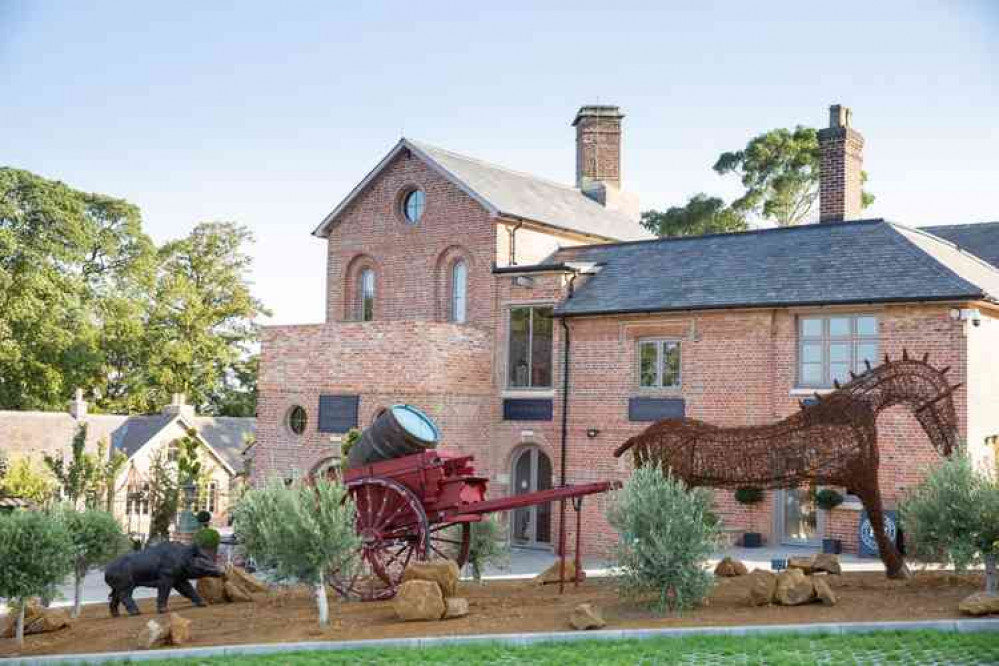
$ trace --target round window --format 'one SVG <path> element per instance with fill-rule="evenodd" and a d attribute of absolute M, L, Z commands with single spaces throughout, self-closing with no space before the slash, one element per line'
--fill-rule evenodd
<path fill-rule="evenodd" d="M 303 407 L 296 405 L 289 410 L 288 421 L 288 425 L 292 432 L 298 435 L 303 434 L 306 428 L 307 422 L 307 415 L 305 410 Z"/>
<path fill-rule="evenodd" d="M 425 193 L 421 190 L 417 189 L 409 192 L 403 199 L 403 213 L 407 221 L 411 223 L 415 223 L 421 218 L 425 208 Z"/>

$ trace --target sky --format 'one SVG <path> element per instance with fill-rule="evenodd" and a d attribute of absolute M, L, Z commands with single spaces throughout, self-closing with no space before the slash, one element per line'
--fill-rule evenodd
<path fill-rule="evenodd" d="M 574 111 L 584 103 L 618 104 L 624 112 L 624 187 L 638 194 L 644 209 L 681 205 L 697 191 L 731 200 L 741 192 L 735 176 L 721 177 L 710 169 L 720 152 L 741 148 L 754 135 L 774 127 L 825 126 L 830 103 L 852 107 L 854 127 L 864 135 L 868 189 L 878 197 L 868 214 L 917 226 L 999 220 L 999 0 L 787 2 L 452 2 L 138 2 L 0 0 L 0 165 L 23 168 L 81 189 L 121 197 L 141 206 L 145 230 L 158 242 L 186 235 L 198 221 L 233 219 L 254 232 L 254 292 L 274 313 L 265 323 L 311 323 L 323 320 L 325 243 L 309 233 L 403 135 L 565 183 L 574 180 Z"/>

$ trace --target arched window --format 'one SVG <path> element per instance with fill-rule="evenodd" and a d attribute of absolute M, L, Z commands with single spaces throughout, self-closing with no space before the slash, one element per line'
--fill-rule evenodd
<path fill-rule="evenodd" d="M 357 319 L 361 321 L 373 321 L 375 293 L 375 271 L 371 268 L 366 268 L 361 271 L 358 284 L 359 288 L 358 308 Z"/>
<path fill-rule="evenodd" d="M 467 304 L 467 280 L 468 274 L 467 265 L 464 260 L 458 260 L 452 265 L 451 280 L 450 320 L 458 323 L 462 323 L 466 321 Z"/>

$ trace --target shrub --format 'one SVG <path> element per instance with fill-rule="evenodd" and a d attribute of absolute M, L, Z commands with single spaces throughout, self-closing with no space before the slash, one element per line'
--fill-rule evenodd
<path fill-rule="evenodd" d="M 959 452 L 930 471 L 922 483 L 909 491 L 900 503 L 900 523 L 907 535 L 906 543 L 910 553 L 918 560 L 951 564 L 959 571 L 984 561 L 986 572 L 986 592 L 999 593 L 999 582 L 996 569 L 999 556 L 999 482 L 985 474 L 976 471 L 972 462 L 965 453 Z"/>
<path fill-rule="evenodd" d="M 0 598 L 8 599 L 8 606 L 19 606 L 16 634 L 18 645 L 23 646 L 24 609 L 28 598 L 36 596 L 51 598 L 56 595 L 56 586 L 60 584 L 73 568 L 73 542 L 64 524 L 47 513 L 32 511 L 16 511 L 9 515 L 0 516 L 0 591 Z"/>
<path fill-rule="evenodd" d="M 351 572 L 361 542 L 355 531 L 355 510 L 353 502 L 339 482 L 318 478 L 312 486 L 300 485 L 287 487 L 277 480 L 264 487 L 250 490 L 240 499 L 234 510 L 235 531 L 246 553 L 263 566 L 272 567 L 279 578 L 299 581 L 312 585 L 315 590 L 321 627 L 329 623 L 326 589 L 326 576 L 328 571 Z"/>
<path fill-rule="evenodd" d="M 617 558 L 621 572 L 618 578 L 619 588 L 624 596 L 643 597 L 654 596 L 653 609 L 661 613 L 667 610 L 678 612 L 702 602 L 710 590 L 713 578 L 705 564 L 718 542 L 719 530 L 717 523 L 710 520 L 712 497 L 706 489 L 687 489 L 683 482 L 654 467 L 638 468 L 622 489 L 613 493 L 607 519 L 620 535 Z"/>
<path fill-rule="evenodd" d="M 10 463 L 6 474 L 0 483 L 0 495 L 26 499 L 41 504 L 49 500 L 56 489 L 56 485 L 48 471 L 34 464 L 32 459 L 26 456 L 13 459 Z"/>
<path fill-rule="evenodd" d="M 508 566 L 510 558 L 510 548 L 502 526 L 496 516 L 487 516 L 482 521 L 471 524 L 470 546 L 469 550 L 468 561 L 472 568 L 472 575 L 477 582 L 481 583 L 483 570 L 488 565 L 504 568 Z"/>
<path fill-rule="evenodd" d="M 207 525 L 211 522 L 212 518 L 212 514 L 206 510 L 202 510 L 196 514 L 196 518 L 199 524 L 203 525 Z"/>
<path fill-rule="evenodd" d="M 72 615 L 78 618 L 81 609 L 83 580 L 91 568 L 105 564 L 128 548 L 127 540 L 119 524 L 111 514 L 103 511 L 94 510 L 76 511 L 70 506 L 64 505 L 53 512 L 53 516 L 63 524 L 68 532 L 73 543 L 74 603 Z"/>
<path fill-rule="evenodd" d="M 734 498 L 741 504 L 749 506 L 757 504 L 763 501 L 764 497 L 764 491 L 760 488 L 752 486 L 744 486 L 737 489 L 734 493 Z"/>
<path fill-rule="evenodd" d="M 219 532 L 212 528 L 205 527 L 197 531 L 193 537 L 193 542 L 199 547 L 211 554 L 215 554 L 219 546 L 221 537 Z"/>
<path fill-rule="evenodd" d="M 342 459 L 346 460 L 349 455 L 350 451 L 353 447 L 360 439 L 362 434 L 360 430 L 356 428 L 351 428 L 345 435 L 341 444 L 341 451 Z"/>
<path fill-rule="evenodd" d="M 815 503 L 819 508 L 827 511 L 831 511 L 843 503 L 844 499 L 843 495 L 834 489 L 824 488 L 815 493 Z"/>

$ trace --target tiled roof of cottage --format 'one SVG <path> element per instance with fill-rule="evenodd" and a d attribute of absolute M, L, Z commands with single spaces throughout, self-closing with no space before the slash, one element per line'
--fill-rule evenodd
<path fill-rule="evenodd" d="M 995 266 L 999 266 L 999 222 L 988 222 L 984 223 L 924 227 L 922 229 L 954 244 L 958 247 L 979 257 Z"/>
<path fill-rule="evenodd" d="M 793 306 L 986 299 L 995 301 L 999 295 L 999 270 L 943 240 L 922 231 L 876 219 L 683 238 L 565 248 L 555 253 L 548 261 L 598 263 L 600 270 L 580 284 L 572 297 L 557 307 L 557 312 L 564 315 Z"/>
<path fill-rule="evenodd" d="M 494 214 L 536 222 L 557 228 L 609 240 L 633 240 L 650 238 L 651 234 L 642 227 L 637 220 L 608 209 L 584 195 L 581 190 L 477 159 L 458 154 L 442 148 L 403 138 L 393 149 L 343 201 L 326 217 L 314 233 L 320 236 L 326 235 L 338 215 L 356 198 L 400 150 L 408 149 L 429 163 Z"/>

